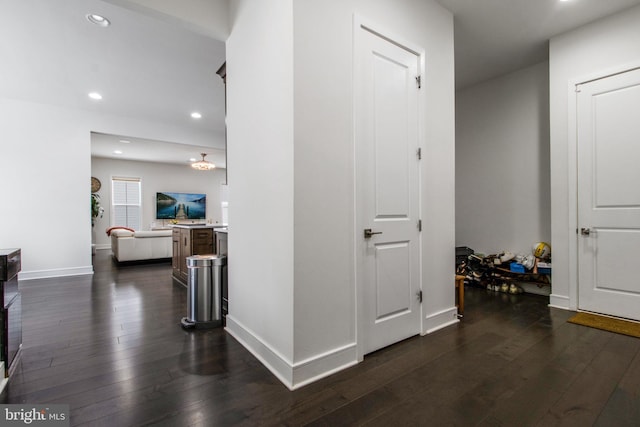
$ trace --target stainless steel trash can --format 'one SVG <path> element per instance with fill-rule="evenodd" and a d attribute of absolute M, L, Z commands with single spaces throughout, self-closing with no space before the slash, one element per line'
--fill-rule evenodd
<path fill-rule="evenodd" d="M 222 266 L 225 265 L 226 258 L 213 255 L 194 255 L 186 258 L 188 271 L 187 294 L 187 316 L 182 318 L 181 323 L 184 328 L 195 328 L 200 329 L 217 327 L 222 325 L 221 304 Z"/>

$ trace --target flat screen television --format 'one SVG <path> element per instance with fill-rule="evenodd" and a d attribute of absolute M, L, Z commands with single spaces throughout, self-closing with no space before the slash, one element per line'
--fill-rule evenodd
<path fill-rule="evenodd" d="M 156 194 L 156 219 L 206 219 L 206 194 L 194 193 L 158 192 Z"/>

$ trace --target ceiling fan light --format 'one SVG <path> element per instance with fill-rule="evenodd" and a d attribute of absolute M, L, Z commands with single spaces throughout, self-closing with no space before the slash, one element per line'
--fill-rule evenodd
<path fill-rule="evenodd" d="M 216 167 L 214 163 L 205 160 L 206 153 L 201 153 L 202 157 L 202 160 L 191 163 L 191 167 L 197 170 L 205 171 L 214 169 Z"/>

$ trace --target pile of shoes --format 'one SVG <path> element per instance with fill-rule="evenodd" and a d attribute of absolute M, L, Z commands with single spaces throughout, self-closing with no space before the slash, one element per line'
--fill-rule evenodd
<path fill-rule="evenodd" d="M 465 283 L 469 285 L 488 287 L 489 282 L 493 282 L 493 276 L 494 262 L 492 257 L 487 257 L 482 254 L 471 253 L 466 260 L 462 261 L 457 265 L 456 274 L 465 276 Z"/>
<path fill-rule="evenodd" d="M 496 254 L 486 255 L 478 253 L 467 247 L 456 247 L 456 274 L 465 276 L 465 284 L 483 287 L 492 291 L 513 294 L 523 293 L 523 289 L 515 283 L 520 276 L 512 274 L 529 272 L 538 273 L 538 265 L 541 264 L 543 274 L 550 274 L 551 266 L 551 249 L 549 243 L 539 242 L 533 245 L 531 253 L 525 255 L 519 254 L 517 255 L 509 251 L 504 251 Z"/>
<path fill-rule="evenodd" d="M 503 282 L 499 284 L 491 284 L 491 283 L 487 285 L 487 290 L 504 293 L 515 294 L 520 294 L 524 292 L 523 288 L 522 288 L 514 283 L 508 284 L 507 282 Z"/>
<path fill-rule="evenodd" d="M 522 288 L 513 283 L 507 283 L 508 279 L 495 267 L 504 266 L 508 266 L 509 262 L 517 257 L 513 253 L 506 251 L 496 254 L 485 255 L 480 253 L 476 253 L 471 249 L 464 247 L 456 248 L 456 274 L 465 276 L 465 284 L 469 285 L 482 287 L 492 291 L 505 293 L 518 294 L 523 292 Z"/>

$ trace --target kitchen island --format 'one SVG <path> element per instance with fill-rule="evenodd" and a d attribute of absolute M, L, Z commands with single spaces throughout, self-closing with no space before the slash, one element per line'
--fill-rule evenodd
<path fill-rule="evenodd" d="M 193 255 L 209 255 L 216 254 L 215 230 L 223 228 L 223 225 L 191 224 L 177 224 L 172 226 L 172 243 L 173 249 L 172 256 L 173 278 L 181 284 L 187 286 L 188 274 L 186 262 L 186 258 Z"/>

